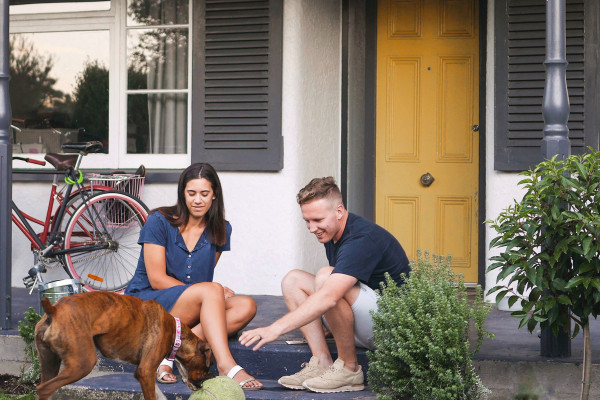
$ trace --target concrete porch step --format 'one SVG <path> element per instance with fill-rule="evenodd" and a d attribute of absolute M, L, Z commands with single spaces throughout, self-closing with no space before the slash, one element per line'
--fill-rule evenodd
<path fill-rule="evenodd" d="M 278 380 L 281 376 L 292 374 L 296 372 L 300 369 L 303 362 L 309 361 L 311 354 L 307 344 L 294 345 L 289 345 L 282 341 L 278 341 L 267 345 L 255 352 L 250 349 L 243 346 L 235 339 L 229 340 L 229 346 L 234 359 L 250 374 L 260 379 L 265 379 Z M 126 372 L 133 373 L 134 366 L 124 363 L 117 362 L 100 356 L 97 365 L 99 371 L 120 372 Z M 358 349 L 357 353 L 358 359 L 366 375 L 368 367 L 368 360 L 365 350 Z M 336 359 L 337 354 L 334 346 L 330 344 L 330 348 L 333 358 Z M 211 369 L 216 374 L 216 366 L 214 363 Z"/>
<path fill-rule="evenodd" d="M 97 400 L 134 400 L 143 399 L 138 381 L 129 373 L 111 373 L 85 378 L 73 384 L 63 387 L 53 396 L 54 400 L 92 399 Z M 334 400 L 375 400 L 376 396 L 368 387 L 364 391 L 340 393 L 321 394 L 305 391 L 288 390 L 279 385 L 276 380 L 261 379 L 265 387 L 261 390 L 245 391 L 246 399 L 251 400 Z M 169 400 L 178 400 L 187 399 L 193 392 L 180 381 L 174 384 L 163 384 L 159 386 L 161 390 Z"/>

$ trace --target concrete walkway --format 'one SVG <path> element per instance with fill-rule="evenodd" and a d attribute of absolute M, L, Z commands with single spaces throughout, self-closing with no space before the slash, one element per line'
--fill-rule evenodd
<path fill-rule="evenodd" d="M 572 341 L 572 357 L 551 359 L 540 356 L 540 345 L 539 332 L 530 333 L 525 329 L 518 329 L 519 320 L 510 316 L 508 312 L 493 309 L 486 323 L 487 330 L 495 334 L 495 339 L 485 339 L 480 352 L 474 356 L 474 364 L 485 386 L 492 390 L 491 399 L 514 399 L 516 395 L 534 394 L 539 400 L 566 400 L 579 398 L 583 341 L 581 334 Z M 307 345 L 287 345 L 285 340 L 302 340 L 300 331 L 293 331 L 258 352 L 251 352 L 239 345 L 235 339 L 229 343 L 236 360 L 250 372 L 264 381 L 269 390 L 247 393 L 248 399 L 283 399 L 287 398 L 302 399 L 335 399 L 375 399 L 374 394 L 370 391 L 326 397 L 300 392 L 283 390 L 276 383 L 277 376 L 299 367 L 301 362 L 307 361 L 310 356 Z M 84 380 L 78 385 L 71 385 L 70 391 L 94 389 L 98 392 L 106 392 L 106 396 L 97 398 L 123 398 L 124 391 L 139 395 L 139 386 L 131 374 L 132 366 L 122 366 L 106 362 L 100 367 L 98 376 Z M 19 373 L 18 365 L 22 362 L 22 343 L 16 330 L 0 332 L 0 374 L 8 367 L 14 375 Z M 266 325 L 285 313 L 286 309 L 282 298 L 277 296 L 253 296 L 258 304 L 258 314 L 248 328 Z M 25 289 L 13 288 L 13 318 L 14 326 L 28 307 L 37 305 L 36 295 L 29 296 Z M 600 364 L 600 321 L 593 320 L 591 326 L 593 353 L 592 360 Z M 168 398 L 180 398 L 191 392 L 182 385 L 163 385 Z M 592 376 L 592 398 L 600 398 L 600 366 L 595 364 Z M 108 396 L 108 388 L 119 391 L 119 396 Z M 124 371 L 120 375 L 108 374 L 110 370 Z M 361 363 L 366 364 L 366 355 L 360 352 Z M 64 398 L 69 398 L 66 393 L 76 394 L 67 390 Z"/>

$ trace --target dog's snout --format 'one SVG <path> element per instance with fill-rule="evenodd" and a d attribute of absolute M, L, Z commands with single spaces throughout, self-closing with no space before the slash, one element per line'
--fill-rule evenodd
<path fill-rule="evenodd" d="M 199 382 L 198 382 L 200 386 L 207 380 L 215 377 L 215 375 L 211 373 L 209 373 L 202 378 L 201 378 Z"/>
<path fill-rule="evenodd" d="M 205 381 L 207 380 L 215 377 L 215 375 L 211 373 L 208 373 L 199 379 L 193 382 L 190 381 L 186 382 L 187 386 L 193 391 L 199 390 L 202 386 Z"/>

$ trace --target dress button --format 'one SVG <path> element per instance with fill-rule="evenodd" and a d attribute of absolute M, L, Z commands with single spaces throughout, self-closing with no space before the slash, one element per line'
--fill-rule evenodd
<path fill-rule="evenodd" d="M 187 279 L 190 279 L 190 275 L 187 275 Z"/>
<path fill-rule="evenodd" d="M 191 269 L 191 266 L 188 266 L 188 269 Z"/>
<path fill-rule="evenodd" d="M 190 254 L 189 253 L 188 258 L 191 258 L 193 256 Z"/>

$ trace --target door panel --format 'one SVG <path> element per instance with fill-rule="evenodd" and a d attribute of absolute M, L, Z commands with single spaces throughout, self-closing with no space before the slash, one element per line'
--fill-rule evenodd
<path fill-rule="evenodd" d="M 466 282 L 477 282 L 478 143 L 478 133 L 472 130 L 472 126 L 478 123 L 478 16 L 477 1 L 470 0 L 379 0 L 378 5 L 376 173 L 376 220 L 399 239 L 410 258 L 415 258 L 417 249 L 428 250 L 433 253 L 453 256 L 453 269 L 464 274 Z M 421 182 L 421 177 L 427 173 L 434 177 L 429 187 Z"/>

